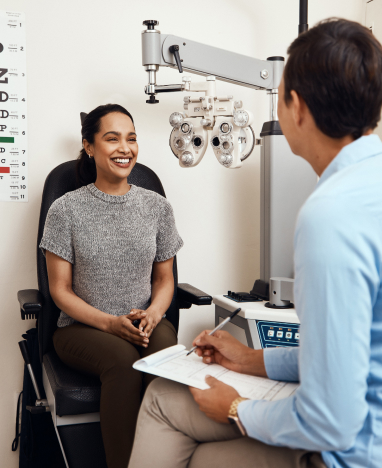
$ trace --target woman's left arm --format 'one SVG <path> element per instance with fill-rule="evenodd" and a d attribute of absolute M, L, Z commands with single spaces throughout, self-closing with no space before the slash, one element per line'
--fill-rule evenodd
<path fill-rule="evenodd" d="M 174 291 L 173 262 L 173 257 L 162 262 L 153 262 L 152 285 L 151 304 L 146 311 L 146 317 L 142 318 L 140 323 L 139 328 L 149 337 L 168 309 L 171 303 L 173 297 Z M 132 309 L 131 313 L 139 310 L 136 309 Z"/>

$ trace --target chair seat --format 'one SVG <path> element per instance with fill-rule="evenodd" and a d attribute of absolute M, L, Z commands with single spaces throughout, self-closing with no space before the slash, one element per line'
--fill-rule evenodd
<path fill-rule="evenodd" d="M 58 416 L 73 415 L 88 413 L 99 412 L 100 408 L 101 383 L 98 377 L 90 376 L 76 371 L 65 365 L 59 358 L 54 350 L 49 350 L 43 357 L 43 363 L 55 398 L 56 406 L 56 412 Z"/>

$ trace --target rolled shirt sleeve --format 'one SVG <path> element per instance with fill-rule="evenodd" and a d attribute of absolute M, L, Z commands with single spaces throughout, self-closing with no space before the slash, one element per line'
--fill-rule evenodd
<path fill-rule="evenodd" d="M 171 258 L 174 257 L 183 245 L 183 241 L 180 236 L 176 227 L 174 214 L 171 204 L 165 199 L 163 199 L 163 205 L 159 216 L 156 240 L 156 253 L 154 261 L 157 262 L 162 262 Z"/>
<path fill-rule="evenodd" d="M 263 350 L 263 357 L 267 375 L 270 379 L 277 380 L 295 382 L 299 381 L 298 359 L 299 355 L 299 347 L 277 347 L 273 348 L 268 348 Z"/>
<path fill-rule="evenodd" d="M 65 203 L 66 197 L 64 196 L 55 201 L 51 206 L 48 212 L 44 228 L 43 236 L 39 246 L 43 253 L 47 250 L 73 264 L 75 260 L 72 238 L 72 228 L 71 217 Z"/>

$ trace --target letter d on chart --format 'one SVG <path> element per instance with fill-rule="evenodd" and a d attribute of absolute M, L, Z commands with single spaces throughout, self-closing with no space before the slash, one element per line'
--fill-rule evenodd
<path fill-rule="evenodd" d="M 3 91 L 0 91 L 0 102 L 5 102 L 7 101 L 9 97 L 7 93 Z"/>
<path fill-rule="evenodd" d="M 9 112 L 6 110 L 0 110 L 0 118 L 7 118 L 9 116 Z"/>
<path fill-rule="evenodd" d="M 5 148 L 0 147 L 0 153 L 4 153 L 5 152 Z"/>

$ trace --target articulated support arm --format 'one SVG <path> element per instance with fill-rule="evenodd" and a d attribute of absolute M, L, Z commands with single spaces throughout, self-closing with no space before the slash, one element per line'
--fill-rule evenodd
<path fill-rule="evenodd" d="M 278 88 L 284 68 L 284 57 L 271 57 L 266 60 L 261 60 L 221 49 L 172 35 L 163 35 L 154 27 L 160 23 L 154 20 L 148 20 L 143 23 L 148 28 L 142 32 L 142 63 L 149 75 L 149 83 L 145 90 L 146 94 L 150 95 L 149 103 L 156 103 L 155 94 L 161 92 L 180 91 L 184 89 L 183 84 L 177 85 L 157 86 L 156 81 L 156 73 L 161 66 L 177 68 L 181 74 L 183 70 L 204 76 L 213 75 L 219 80 L 251 88 L 271 91 Z"/>

